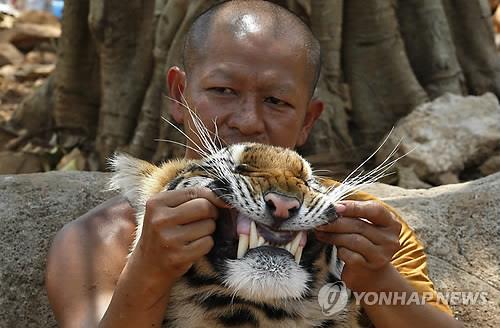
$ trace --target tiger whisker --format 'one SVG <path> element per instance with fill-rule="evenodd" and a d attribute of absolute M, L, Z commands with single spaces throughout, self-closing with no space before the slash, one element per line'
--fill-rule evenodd
<path fill-rule="evenodd" d="M 194 148 L 190 148 L 192 149 L 201 156 L 207 156 L 208 154 L 191 138 L 181 129 L 167 119 L 163 117 L 161 117 L 161 118 L 179 132 L 188 140 L 192 142 L 193 144 L 198 150 L 195 150 Z"/>

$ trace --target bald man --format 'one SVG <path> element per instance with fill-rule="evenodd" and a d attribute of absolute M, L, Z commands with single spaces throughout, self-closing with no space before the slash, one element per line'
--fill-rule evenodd
<path fill-rule="evenodd" d="M 60 327 L 159 327 L 167 311 L 171 288 L 187 271 L 192 264 L 210 251 L 214 243 L 212 238 L 219 209 L 227 206 L 208 189 L 191 189 L 182 191 L 169 191 L 158 194 L 147 202 L 143 230 L 138 245 L 128 258 L 128 250 L 134 237 L 135 223 L 134 211 L 125 199 L 116 197 L 65 226 L 56 236 L 49 254 L 46 282 L 50 301 Z M 187 34 L 184 52 L 184 70 L 177 67 L 170 68 L 167 75 L 168 89 L 171 97 L 182 102 L 183 94 L 190 105 L 196 109 L 207 127 L 213 128 L 213 119 L 217 117 L 218 133 L 226 143 L 251 141 L 293 148 L 304 144 L 313 125 L 323 109 L 323 103 L 312 97 L 320 71 L 320 46 L 305 24 L 282 7 L 261 1 L 233 1 L 216 6 L 198 17 Z M 425 257 L 412 232 L 379 204 L 371 202 L 348 202 L 340 219 L 316 232 L 318 240 L 338 246 L 340 256 L 345 262 L 342 278 L 353 291 L 380 291 L 415 292 L 415 287 L 397 270 L 409 263 L 420 263 L 413 274 L 432 290 L 432 284 L 426 276 Z M 427 305 L 401 306 L 363 305 L 364 310 L 376 327 L 453 327 L 462 326 L 449 315 L 449 308 Z M 189 117 L 178 104 L 171 104 L 172 116 L 178 123 L 189 124 Z M 197 154 L 187 147 L 185 158 L 197 158 Z M 185 132 L 197 143 L 197 136 L 189 129 Z M 365 223 L 356 217 L 362 217 L 376 224 Z M 390 263 L 394 256 L 398 265 Z"/>

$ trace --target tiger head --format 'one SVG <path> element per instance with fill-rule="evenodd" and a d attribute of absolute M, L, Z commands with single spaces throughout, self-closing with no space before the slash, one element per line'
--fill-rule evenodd
<path fill-rule="evenodd" d="M 211 268 L 205 273 L 218 281 L 232 294 L 249 301 L 275 303 L 282 301 L 301 300 L 316 286 L 318 275 L 335 274 L 336 278 L 340 278 L 340 261 L 331 258 L 332 248 L 316 240 L 312 230 L 337 218 L 334 204 L 352 190 L 342 185 L 329 185 L 314 175 L 309 163 L 293 150 L 255 143 L 242 143 L 228 146 L 218 150 L 209 156 L 197 161 L 169 162 L 160 167 L 122 155 L 115 158 L 113 166 L 117 172 L 111 181 L 114 185 L 124 191 L 132 203 L 138 210 L 138 237 L 141 229 L 145 202 L 154 193 L 197 186 L 209 188 L 233 208 L 222 210 L 214 234 L 214 246 L 203 260 Z"/>

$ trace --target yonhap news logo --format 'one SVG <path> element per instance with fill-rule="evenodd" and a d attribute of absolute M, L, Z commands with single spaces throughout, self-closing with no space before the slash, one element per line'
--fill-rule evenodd
<path fill-rule="evenodd" d="M 432 299 L 434 302 L 452 305 L 483 305 L 488 303 L 488 293 L 485 291 L 466 291 L 426 292 L 420 293 L 416 292 L 353 292 L 346 287 L 345 283 L 341 281 L 324 285 L 320 290 L 318 296 L 318 302 L 324 315 L 331 316 L 336 314 L 343 310 L 349 301 L 350 297 L 353 296 L 353 302 L 358 305 L 419 305 L 423 305 Z"/>
<path fill-rule="evenodd" d="M 343 310 L 347 304 L 349 299 L 350 293 L 343 281 L 338 281 L 336 282 L 327 284 L 322 287 L 319 292 L 318 297 L 318 301 L 321 307 L 322 313 L 327 316 L 331 316 Z"/>

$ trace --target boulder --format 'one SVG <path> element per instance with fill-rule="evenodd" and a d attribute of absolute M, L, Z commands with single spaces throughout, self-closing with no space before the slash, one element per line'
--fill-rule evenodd
<path fill-rule="evenodd" d="M 12 44 L 8 43 L 0 43 L 0 66 L 9 65 L 20 65 L 24 60 L 24 55 L 15 47 Z"/>
<path fill-rule="evenodd" d="M 419 106 L 408 115 L 400 120 L 381 151 L 377 155 L 377 162 L 381 163 L 400 142 L 398 155 L 408 154 L 398 162 L 399 166 L 411 167 L 421 180 L 437 185 L 444 183 L 457 182 L 460 174 L 466 166 L 479 164 L 492 155 L 500 141 L 500 106 L 495 95 L 490 92 L 481 96 L 469 96 L 465 97 L 451 94 L 446 94 L 430 102 Z"/>
<path fill-rule="evenodd" d="M 500 243 L 500 173 L 476 181 L 433 188 L 426 190 L 409 190 L 381 184 L 374 185 L 366 190 L 384 199 L 403 215 L 428 247 L 430 273 L 438 291 L 443 293 L 450 292 L 480 291 L 486 294 L 486 302 L 474 305 L 464 305 L 456 300 L 452 307 L 457 317 L 465 321 L 467 327 L 497 327 L 500 317 L 498 310 L 500 303 L 500 256 L 498 250 Z M 14 176 L 0 175 L 0 327 L 56 327 L 55 322 L 49 307 L 44 286 L 44 272 L 47 250 L 54 235 L 65 223 L 81 215 L 114 194 L 104 190 L 110 174 L 82 172 L 50 172 Z"/>
<path fill-rule="evenodd" d="M 7 174 L 30 173 L 44 171 L 43 163 L 40 157 L 34 154 L 5 150 L 0 152 L 0 174 Z"/>
<path fill-rule="evenodd" d="M 480 172 L 484 175 L 489 175 L 495 173 L 500 172 L 500 154 L 497 153 L 484 162 L 479 168 Z"/>
<path fill-rule="evenodd" d="M 14 45 L 19 49 L 26 51 L 31 50 L 41 43 L 45 41 L 50 41 L 59 38 L 61 34 L 61 27 L 59 26 L 46 25 L 27 23 L 16 23 L 13 28 L 4 33 L 8 35 L 3 38 L 6 38 Z"/>

